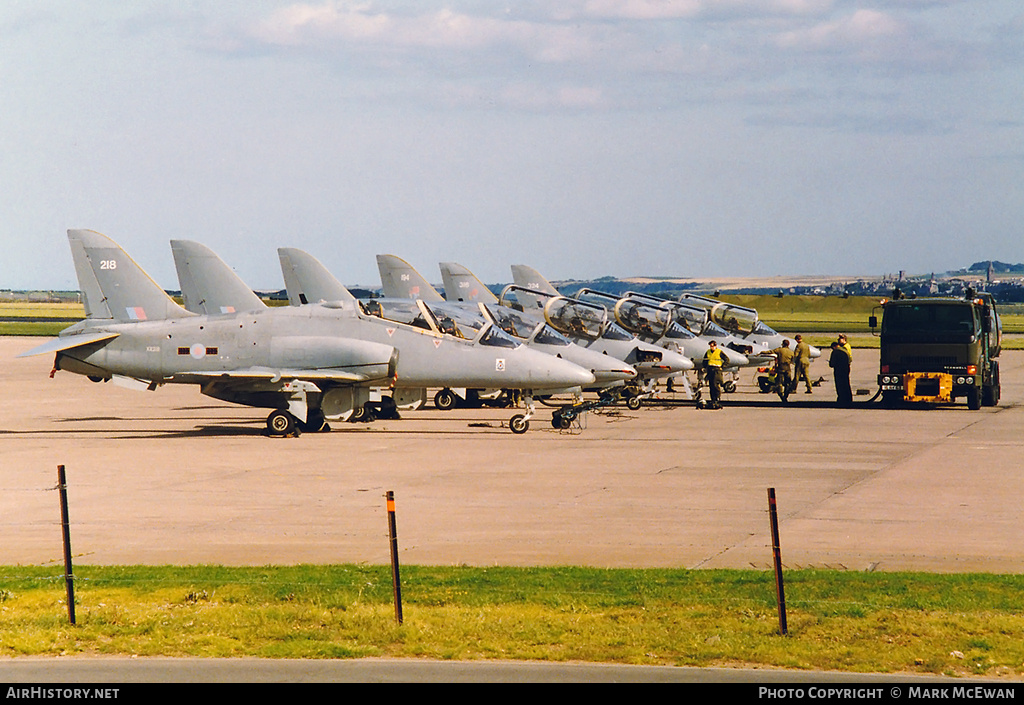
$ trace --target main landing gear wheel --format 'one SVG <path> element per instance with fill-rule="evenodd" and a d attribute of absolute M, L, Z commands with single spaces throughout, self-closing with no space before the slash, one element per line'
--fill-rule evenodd
<path fill-rule="evenodd" d="M 298 429 L 303 432 L 317 433 L 322 432 L 329 432 L 330 428 L 321 410 L 311 410 L 308 415 L 307 422 L 298 421 Z"/>
<path fill-rule="evenodd" d="M 268 431 L 271 435 L 278 436 L 298 435 L 299 431 L 296 418 L 292 414 L 287 411 L 279 409 L 271 412 L 266 421 Z"/>
<path fill-rule="evenodd" d="M 522 414 L 516 414 L 509 420 L 509 427 L 512 432 L 516 434 L 523 434 L 529 429 L 529 420 Z"/>
<path fill-rule="evenodd" d="M 435 394 L 434 401 L 435 406 L 437 409 L 447 411 L 455 407 L 457 399 L 454 393 L 450 390 L 446 389 L 442 389 Z"/>

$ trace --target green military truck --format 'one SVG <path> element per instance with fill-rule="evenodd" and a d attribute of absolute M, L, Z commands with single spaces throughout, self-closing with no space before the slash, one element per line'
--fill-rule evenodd
<path fill-rule="evenodd" d="M 882 316 L 880 332 L 880 366 L 878 380 L 883 402 L 890 407 L 903 402 L 951 403 L 963 397 L 971 410 L 998 405 L 1000 394 L 998 357 L 1001 344 L 1001 324 L 991 294 L 969 292 L 965 298 L 896 298 L 881 303 Z M 873 332 L 878 328 L 877 307 L 869 322 Z"/>

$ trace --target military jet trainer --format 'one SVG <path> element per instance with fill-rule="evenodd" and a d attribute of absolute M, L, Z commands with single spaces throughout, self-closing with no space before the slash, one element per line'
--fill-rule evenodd
<path fill-rule="evenodd" d="M 643 397 L 653 392 L 653 380 L 674 376 L 695 366 L 691 360 L 675 352 L 641 341 L 610 319 L 604 307 L 557 295 L 552 295 L 512 285 L 505 287 L 500 297 L 495 297 L 479 279 L 463 266 L 452 262 L 445 262 L 440 265 L 446 296 L 449 300 L 472 301 L 496 299 L 500 305 L 522 311 L 530 317 L 547 323 L 574 343 L 593 351 L 610 356 L 632 366 L 637 371 L 637 378 L 626 390 L 627 407 L 638 408 Z"/>
<path fill-rule="evenodd" d="M 484 323 L 472 338 L 445 332 L 433 313 L 424 307 L 405 305 L 375 312 L 369 311 L 352 298 L 296 307 L 268 308 L 214 252 L 202 244 L 190 241 L 174 240 L 172 246 L 186 307 L 207 312 L 229 310 L 247 315 L 261 314 L 306 322 L 307 329 L 315 329 L 322 321 L 347 321 L 358 329 L 359 337 L 395 347 L 398 354 L 390 388 L 419 390 L 428 387 L 449 385 L 523 390 L 527 399 L 527 414 L 517 414 L 510 419 L 509 426 L 514 433 L 523 433 L 528 429 L 533 407 L 530 400 L 536 391 L 569 389 L 593 383 L 593 375 L 574 364 L 524 347 L 495 326 Z M 363 406 L 369 399 L 369 385 L 365 385 L 358 400 Z"/>
<path fill-rule="evenodd" d="M 192 313 L 176 304 L 113 240 L 90 230 L 68 230 L 68 237 L 85 307 L 86 319 L 62 331 L 58 337 L 19 356 L 55 353 L 53 375 L 60 369 L 83 375 L 96 382 L 112 380 L 130 387 L 154 390 L 167 383 L 199 385 L 203 394 L 233 403 L 272 410 L 267 418 L 268 433 L 279 435 L 295 434 L 299 429 L 322 430 L 326 419 L 350 415 L 371 385 L 389 385 L 399 371 L 398 350 L 394 345 L 368 338 L 367 330 L 377 331 L 355 315 L 326 314 L 318 310 L 270 309 L 242 313 L 226 311 L 208 315 Z M 532 378 L 540 385 L 566 386 L 590 381 L 591 376 L 565 362 L 559 369 L 504 364 L 513 357 L 500 350 L 489 356 L 490 369 L 480 374 L 489 383 L 505 369 L 515 378 Z"/>
<path fill-rule="evenodd" d="M 530 317 L 519 311 L 499 304 L 492 294 L 486 301 L 479 297 L 474 302 L 447 302 L 425 278 L 406 261 L 394 255 L 376 255 L 385 297 L 423 299 L 431 306 L 450 312 L 464 311 L 475 316 L 482 316 L 531 348 L 568 360 L 590 371 L 595 377 L 594 385 L 584 390 L 600 392 L 633 380 L 638 375 L 633 367 L 613 357 L 577 345 L 546 323 Z"/>

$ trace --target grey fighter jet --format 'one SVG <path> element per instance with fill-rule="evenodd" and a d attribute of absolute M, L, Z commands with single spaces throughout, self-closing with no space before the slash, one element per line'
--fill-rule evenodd
<path fill-rule="evenodd" d="M 522 278 L 522 272 L 513 266 L 512 271 L 517 283 L 505 287 L 499 299 L 501 304 L 522 310 L 527 314 L 546 322 L 577 344 L 609 355 L 633 365 L 637 372 L 641 392 L 628 399 L 628 405 L 634 408 L 640 404 L 641 395 L 652 393 L 655 380 L 677 377 L 682 373 L 694 368 L 693 361 L 679 353 L 660 346 L 645 342 L 623 328 L 610 318 L 604 306 L 561 295 L 549 284 L 543 289 L 530 288 L 533 282 Z M 446 291 L 450 284 L 459 292 L 478 290 L 470 278 L 476 279 L 465 268 L 447 263 L 442 265 L 442 273 L 446 278 Z M 461 282 L 471 282 L 468 286 Z"/>
<path fill-rule="evenodd" d="M 126 386 L 154 390 L 165 383 L 198 384 L 205 395 L 234 403 L 272 409 L 266 424 L 272 434 L 294 434 L 300 423 L 303 428 L 318 429 L 323 423 L 323 416 L 350 413 L 361 388 L 394 378 L 398 355 L 394 346 L 357 337 L 348 321 L 325 321 L 313 330 L 308 321 L 253 313 L 206 315 L 192 313 L 177 305 L 116 243 L 100 233 L 87 230 L 68 230 L 69 241 L 87 318 L 62 331 L 58 337 L 20 356 L 55 353 L 53 373 L 64 370 L 84 375 L 96 382 L 112 380 Z"/>
<path fill-rule="evenodd" d="M 364 302 L 366 306 L 378 307 L 382 315 L 388 316 L 395 310 L 410 309 L 412 305 L 427 310 L 443 329 L 447 328 L 457 335 L 474 337 L 486 323 L 496 326 L 532 349 L 570 361 L 592 372 L 596 382 L 584 388 L 603 388 L 632 379 L 637 374 L 630 366 L 574 345 L 555 331 L 512 310 L 503 310 L 495 305 L 449 303 L 405 261 L 390 255 L 377 255 L 385 297 Z M 280 248 L 279 252 L 290 301 L 295 304 L 351 297 L 351 293 L 313 256 L 294 248 Z M 443 387 L 434 397 L 435 407 L 448 410 L 460 403 L 468 405 L 499 404 L 508 399 L 508 392 L 492 392 L 455 387 Z"/>
<path fill-rule="evenodd" d="M 307 307 L 197 314 L 178 306 L 114 241 L 90 230 L 68 230 L 69 242 L 85 304 L 86 319 L 62 331 L 57 338 L 21 355 L 55 353 L 54 371 L 65 370 L 86 376 L 97 382 L 112 380 L 152 391 L 166 383 L 197 384 L 206 395 L 233 403 L 272 409 L 267 419 L 267 431 L 278 436 L 325 428 L 327 418 L 344 418 L 360 405 L 370 386 L 393 383 L 400 369 L 398 348 L 379 322 L 369 323 L 352 308 Z M 512 355 L 512 348 L 493 347 L 488 355 L 464 354 L 437 335 L 420 347 L 435 354 L 434 362 L 458 360 L 463 373 L 476 384 L 493 384 L 496 377 L 545 388 L 591 382 L 593 376 L 563 361 L 560 367 Z M 409 377 L 433 375 L 429 360 L 402 366 Z M 406 355 L 415 361 L 421 349 L 408 349 Z M 205 301 L 202 306 L 222 309 L 215 301 Z"/>
<path fill-rule="evenodd" d="M 487 301 L 478 298 L 475 302 L 448 302 L 444 305 L 482 316 L 500 327 L 514 337 L 533 348 L 569 360 L 590 371 L 595 375 L 595 385 L 588 391 L 596 391 L 623 384 L 635 378 L 637 373 L 633 367 L 613 357 L 577 345 L 547 324 L 525 315 L 520 311 L 500 305 L 495 297 L 488 292 Z M 377 255 L 377 261 L 385 296 L 396 298 L 419 298 L 440 306 L 444 299 L 410 264 L 395 255 Z"/>
<path fill-rule="evenodd" d="M 679 352 L 695 362 L 702 359 L 708 348 L 709 337 L 702 335 L 703 326 L 694 331 L 689 327 L 687 317 L 683 315 L 683 304 L 662 305 L 635 295 L 618 295 L 583 287 L 575 294 L 576 298 L 602 304 L 611 311 L 617 323 L 640 339 Z M 726 358 L 726 368 L 744 367 L 750 364 L 747 355 L 725 343 L 720 346 Z M 696 309 L 703 316 L 707 315 L 702 309 Z"/>
<path fill-rule="evenodd" d="M 399 302 L 375 301 L 379 308 L 371 312 L 352 297 L 345 298 L 340 290 L 326 293 L 342 297 L 338 300 L 298 307 L 267 308 L 217 255 L 200 243 L 175 240 L 172 245 L 186 306 L 201 305 L 207 310 L 242 310 L 294 318 L 339 318 L 358 322 L 359 337 L 393 346 L 398 352 L 395 374 L 389 386 L 394 390 L 419 390 L 433 386 L 460 386 L 524 390 L 527 400 L 527 415 L 518 414 L 510 420 L 509 427 L 518 434 L 526 431 L 533 411 L 531 399 L 534 392 L 575 387 L 593 383 L 593 375 L 574 364 L 525 348 L 498 328 L 485 322 L 473 329 L 445 330 L 443 319 L 419 302 Z"/>
<path fill-rule="evenodd" d="M 682 303 L 701 307 L 707 310 L 711 319 L 730 334 L 755 346 L 761 346 L 767 351 L 781 346 L 784 340 L 789 340 L 790 347 L 795 347 L 796 341 L 777 332 L 758 318 L 758 313 L 755 309 L 744 307 L 689 293 L 683 293 L 678 300 Z M 814 346 L 810 346 L 811 358 L 821 357 L 821 350 Z"/>

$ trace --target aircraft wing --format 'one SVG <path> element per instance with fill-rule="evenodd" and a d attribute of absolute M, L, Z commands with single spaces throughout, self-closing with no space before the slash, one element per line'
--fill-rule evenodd
<path fill-rule="evenodd" d="M 112 339 L 120 335 L 121 333 L 105 331 L 95 331 L 97 332 L 74 334 L 55 338 L 37 347 L 16 356 L 17 357 L 26 357 L 49 353 L 53 353 L 69 349 Z"/>
<path fill-rule="evenodd" d="M 282 379 L 289 380 L 294 379 L 312 381 L 331 382 L 339 384 L 357 384 L 386 378 L 379 375 L 364 374 L 335 369 L 274 369 L 262 367 L 254 367 L 237 370 L 227 371 L 201 371 L 176 373 L 175 377 L 201 378 L 229 382 L 261 381 L 265 380 L 275 382 Z"/>

